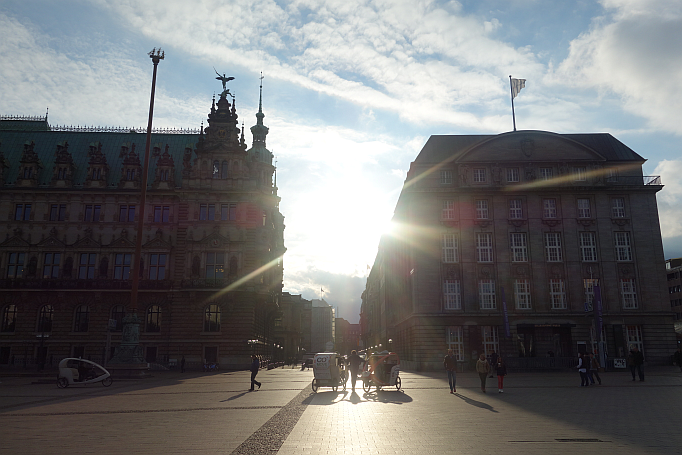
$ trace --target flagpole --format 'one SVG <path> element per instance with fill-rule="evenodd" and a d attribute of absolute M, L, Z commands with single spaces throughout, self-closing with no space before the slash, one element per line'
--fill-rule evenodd
<path fill-rule="evenodd" d="M 513 100 L 514 98 L 513 94 L 512 77 L 513 76 L 509 75 L 510 85 L 511 104 L 512 108 L 513 124 L 513 131 L 516 131 L 515 119 L 514 104 Z"/>

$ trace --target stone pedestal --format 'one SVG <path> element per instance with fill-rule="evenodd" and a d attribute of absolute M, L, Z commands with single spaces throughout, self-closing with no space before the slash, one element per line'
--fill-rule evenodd
<path fill-rule="evenodd" d="M 143 350 L 139 343 L 139 327 L 141 322 L 136 313 L 130 313 L 123 318 L 123 330 L 121 344 L 116 350 L 114 357 L 108 363 L 107 368 L 114 378 L 140 378 L 149 377 L 148 371 L 149 367 L 148 363 L 144 359 Z"/>

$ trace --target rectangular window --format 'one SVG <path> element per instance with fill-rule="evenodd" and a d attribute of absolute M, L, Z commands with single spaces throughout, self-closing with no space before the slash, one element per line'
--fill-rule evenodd
<path fill-rule="evenodd" d="M 597 262 L 597 255 L 596 234 L 593 232 L 580 232 L 579 237 L 581 257 L 582 262 Z"/>
<path fill-rule="evenodd" d="M 557 218 L 557 208 L 556 199 L 543 199 L 543 218 L 548 219 L 553 219 Z"/>
<path fill-rule="evenodd" d="M 628 344 L 628 350 L 630 346 L 635 346 L 639 351 L 643 353 L 643 339 L 641 326 L 635 325 L 627 325 L 626 328 Z"/>
<path fill-rule="evenodd" d="M 215 204 L 201 204 L 200 207 L 200 220 L 206 220 L 215 221 Z"/>
<path fill-rule="evenodd" d="M 493 262 L 493 253 L 492 234 L 488 233 L 476 233 L 476 240 L 477 262 Z"/>
<path fill-rule="evenodd" d="M 625 309 L 637 309 L 638 307 L 637 297 L 635 289 L 635 283 L 634 279 L 621 279 L 620 284 L 623 307 Z"/>
<path fill-rule="evenodd" d="M 516 309 L 531 309 L 531 304 L 530 281 L 527 279 L 516 279 L 514 285 L 514 290 L 516 306 Z"/>
<path fill-rule="evenodd" d="M 7 278 L 21 278 L 23 275 L 24 263 L 25 257 L 25 253 L 9 253 L 8 261 Z"/>
<path fill-rule="evenodd" d="M 522 203 L 521 199 L 510 199 L 509 202 L 509 219 L 523 219 Z"/>
<path fill-rule="evenodd" d="M 445 280 L 443 284 L 444 304 L 444 308 L 447 310 L 461 310 L 461 301 L 460 282 L 457 280 Z"/>
<path fill-rule="evenodd" d="M 458 262 L 458 237 L 454 234 L 442 234 L 442 262 L 447 263 L 454 263 Z"/>
<path fill-rule="evenodd" d="M 550 283 L 550 297 L 551 305 L 552 309 L 566 309 L 567 305 L 566 302 L 566 298 L 565 285 L 563 279 L 551 279 L 549 285 Z"/>
<path fill-rule="evenodd" d="M 632 261 L 632 256 L 630 238 L 629 232 L 615 232 L 614 237 L 616 253 L 616 257 L 617 261 Z"/>
<path fill-rule="evenodd" d="M 553 177 L 553 172 L 552 168 L 540 168 L 540 176 L 542 180 L 551 180 Z"/>
<path fill-rule="evenodd" d="M 591 218 L 591 214 L 590 201 L 591 200 L 582 198 L 577 200 L 578 204 L 578 217 L 581 218 Z"/>
<path fill-rule="evenodd" d="M 17 204 L 15 208 L 15 221 L 29 221 L 30 217 L 31 209 L 31 204 Z"/>
<path fill-rule="evenodd" d="M 237 207 L 236 203 L 231 203 L 227 204 L 221 204 L 221 220 L 226 221 L 233 221 L 237 219 Z"/>
<path fill-rule="evenodd" d="M 483 343 L 484 353 L 487 357 L 494 352 L 499 353 L 499 347 L 498 326 L 481 326 L 481 338 Z"/>
<path fill-rule="evenodd" d="M 206 279 L 220 279 L 224 278 L 224 253 L 206 253 L 206 273 L 205 275 Z"/>
<path fill-rule="evenodd" d="M 95 277 L 96 253 L 81 253 L 79 262 L 78 277 L 80 279 L 94 279 Z"/>
<path fill-rule="evenodd" d="M 574 177 L 574 181 L 586 181 L 586 171 L 587 173 L 586 167 L 582 166 L 576 166 L 578 167 L 574 167 L 573 173 Z"/>
<path fill-rule="evenodd" d="M 101 205 L 85 205 L 84 220 L 86 222 L 99 222 L 100 218 L 101 210 Z"/>
<path fill-rule="evenodd" d="M 50 208 L 50 221 L 64 221 L 66 213 L 66 204 L 52 204 Z"/>
<path fill-rule="evenodd" d="M 489 217 L 488 202 L 487 200 L 476 200 L 476 219 L 488 219 Z"/>
<path fill-rule="evenodd" d="M 130 269 L 132 254 L 119 253 L 115 255 L 114 274 L 114 279 L 121 280 L 126 280 L 130 279 Z"/>
<path fill-rule="evenodd" d="M 496 304 L 495 285 L 494 280 L 479 280 L 479 303 L 481 309 L 496 309 Z"/>
<path fill-rule="evenodd" d="M 455 219 L 455 211 L 454 209 L 455 205 L 454 201 L 450 200 L 442 200 L 441 220 L 451 220 Z"/>
<path fill-rule="evenodd" d="M 624 218 L 625 216 L 625 205 L 624 198 L 612 198 L 612 217 L 615 218 Z"/>
<path fill-rule="evenodd" d="M 511 233 L 510 236 L 511 258 L 512 262 L 528 262 L 527 243 L 527 237 L 526 233 Z"/>
<path fill-rule="evenodd" d="M 447 328 L 446 337 L 446 342 L 448 349 L 452 349 L 453 353 L 458 361 L 464 361 L 463 340 L 463 331 L 461 326 L 451 326 Z"/>
<path fill-rule="evenodd" d="M 476 183 L 485 183 L 486 181 L 486 169 L 484 168 L 474 168 L 473 171 L 473 182 Z"/>
<path fill-rule="evenodd" d="M 119 211 L 119 222 L 133 222 L 135 215 L 135 205 L 121 205 Z"/>
<path fill-rule="evenodd" d="M 440 173 L 440 183 L 443 184 L 452 184 L 453 176 L 452 171 L 446 170 L 441 170 Z"/>
<path fill-rule="evenodd" d="M 44 257 L 43 274 L 43 278 L 46 279 L 59 278 L 59 273 L 60 260 L 61 254 L 59 253 L 46 253 Z"/>
<path fill-rule="evenodd" d="M 518 182 L 520 181 L 520 177 L 519 168 L 507 168 L 507 182 L 511 183 Z"/>
<path fill-rule="evenodd" d="M 154 222 L 161 222 L 165 223 L 169 222 L 169 218 L 170 208 L 169 206 L 154 206 L 154 216 L 153 218 Z"/>
<path fill-rule="evenodd" d="M 546 258 L 547 262 L 562 262 L 562 257 L 561 240 L 560 233 L 554 232 L 545 233 L 545 244 Z"/>
<path fill-rule="evenodd" d="M 164 280 L 165 278 L 166 259 L 167 255 L 165 254 L 150 254 L 149 273 L 149 280 Z"/>
<path fill-rule="evenodd" d="M 591 279 L 583 279 L 584 292 L 585 298 L 585 302 L 587 307 L 587 311 L 592 311 L 594 302 L 594 286 L 599 285 L 599 280 L 590 278 Z"/>

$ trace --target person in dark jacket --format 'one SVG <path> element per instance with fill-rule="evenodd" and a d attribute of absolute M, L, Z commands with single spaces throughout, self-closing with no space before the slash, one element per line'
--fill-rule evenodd
<path fill-rule="evenodd" d="M 184 373 L 185 371 L 185 363 L 186 363 L 184 355 L 183 355 L 181 359 L 180 365 L 181 369 L 181 373 Z"/>
<path fill-rule="evenodd" d="M 676 352 L 674 354 L 674 360 L 677 365 L 680 369 L 681 373 L 682 371 L 682 352 L 680 348 L 678 348 Z"/>
<path fill-rule="evenodd" d="M 358 355 L 356 350 L 352 350 L 349 359 L 348 359 L 350 375 L 351 379 L 352 391 L 355 391 L 356 381 L 357 383 L 357 378 L 360 368 L 361 363 L 362 365 L 362 358 Z"/>
<path fill-rule="evenodd" d="M 628 364 L 629 364 L 632 376 L 632 381 L 635 381 L 635 372 L 637 371 L 639 378 L 640 382 L 642 382 L 646 379 L 644 378 L 643 365 L 644 359 L 642 353 L 634 344 L 631 348 L 628 358 Z"/>
<path fill-rule="evenodd" d="M 589 381 L 587 373 L 588 369 L 587 361 L 583 353 L 578 353 L 578 365 L 577 367 L 580 374 L 581 380 L 581 387 L 589 386 Z"/>
<path fill-rule="evenodd" d="M 590 356 L 589 373 L 590 377 L 592 380 L 592 384 L 594 384 L 594 377 L 596 377 L 600 386 L 602 382 L 598 372 L 599 372 L 600 364 L 597 358 L 596 352 Z"/>
<path fill-rule="evenodd" d="M 496 363 L 495 368 L 498 379 L 498 393 L 503 393 L 503 387 L 504 377 L 507 373 L 506 365 L 502 357 L 503 356 L 499 356 Z"/>
<path fill-rule="evenodd" d="M 456 392 L 456 370 L 457 366 L 456 361 L 457 361 L 456 357 L 453 353 L 453 349 L 448 349 L 448 354 L 444 358 L 443 364 L 447 372 L 450 389 L 450 393 L 452 394 Z"/>
<path fill-rule="evenodd" d="M 257 385 L 259 390 L 261 386 L 261 383 L 255 380 L 257 374 L 259 370 L 260 364 L 259 360 L 258 359 L 254 354 L 250 357 L 252 358 L 251 371 L 251 386 L 250 391 L 254 391 L 254 385 Z"/>
<path fill-rule="evenodd" d="M 495 368 L 497 364 L 498 354 L 494 351 L 493 351 L 490 356 L 491 373 L 489 377 L 492 378 L 494 377 L 493 374 L 492 368 Z"/>

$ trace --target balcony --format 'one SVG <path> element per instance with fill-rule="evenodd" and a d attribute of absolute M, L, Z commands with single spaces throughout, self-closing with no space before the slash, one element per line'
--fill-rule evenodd
<path fill-rule="evenodd" d="M 653 186 L 662 185 L 661 178 L 660 176 L 613 176 L 606 179 L 606 184 L 616 186 Z"/>

